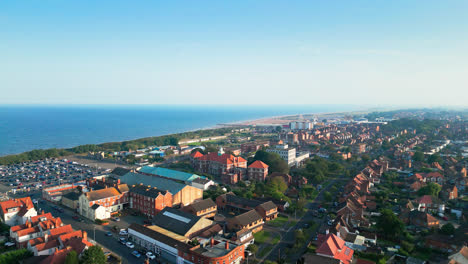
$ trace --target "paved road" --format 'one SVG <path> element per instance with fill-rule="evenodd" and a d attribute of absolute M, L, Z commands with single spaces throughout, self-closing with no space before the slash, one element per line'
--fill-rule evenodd
<path fill-rule="evenodd" d="M 306 225 L 311 221 L 318 223 L 316 229 L 312 232 L 311 236 L 306 239 L 306 241 L 301 249 L 297 251 L 299 253 L 292 255 L 288 256 L 287 263 L 296 263 L 298 259 L 302 256 L 306 249 L 308 244 L 312 241 L 315 235 L 322 224 L 326 224 L 326 218 L 320 219 L 313 216 L 313 210 L 317 210 L 319 206 L 324 200 L 324 192 L 326 191 L 337 182 L 341 181 L 345 181 L 347 179 L 341 178 L 332 180 L 331 184 L 330 184 L 321 190 L 314 201 L 307 204 L 308 210 L 303 217 L 299 219 L 295 226 L 290 227 L 285 234 L 284 233 L 281 240 L 262 261 L 267 260 L 276 261 L 278 260 L 278 256 L 285 257 L 286 248 L 290 245 L 295 242 L 294 231 L 300 229 L 304 229 Z"/>

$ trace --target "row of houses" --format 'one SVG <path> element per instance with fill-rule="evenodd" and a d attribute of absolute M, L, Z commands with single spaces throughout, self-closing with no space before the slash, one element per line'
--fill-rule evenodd
<path fill-rule="evenodd" d="M 80 256 L 89 247 L 93 245 L 88 239 L 86 232 L 79 230 L 73 230 L 71 225 L 65 225 L 62 221 L 60 217 L 53 217 L 51 213 L 42 212 L 38 215 L 32 204 L 30 197 L 26 197 L 18 199 L 0 202 L 0 206 L 3 211 L 13 208 L 21 208 L 15 216 L 2 214 L 2 218 L 7 224 L 11 225 L 9 232 L 11 238 L 19 249 L 23 248 L 32 252 L 34 257 L 34 262 L 40 264 L 53 264 L 64 263 L 66 257 L 70 251 L 74 250 Z M 28 210 L 29 214 L 19 214 L 24 208 Z M 11 217 L 9 221 L 5 221 L 5 217 Z"/>

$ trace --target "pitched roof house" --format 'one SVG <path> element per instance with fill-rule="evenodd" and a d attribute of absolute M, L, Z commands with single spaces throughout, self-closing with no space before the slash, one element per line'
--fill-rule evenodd
<path fill-rule="evenodd" d="M 339 260 L 344 264 L 350 264 L 353 259 L 354 250 L 353 250 L 345 245 L 345 241 L 336 235 L 331 233 L 325 236 L 322 235 L 320 236 L 317 244 L 319 245 L 316 250 L 316 254 L 320 256 L 331 258 Z"/>

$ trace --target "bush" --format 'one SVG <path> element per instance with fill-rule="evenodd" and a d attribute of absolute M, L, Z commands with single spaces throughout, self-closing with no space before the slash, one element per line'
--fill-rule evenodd
<path fill-rule="evenodd" d="M 20 263 L 20 261 L 29 257 L 33 255 L 34 254 L 26 249 L 20 249 L 18 250 L 11 251 L 4 253 L 3 252 L 0 256 L 0 263 L 3 264 L 13 264 Z"/>
<path fill-rule="evenodd" d="M 96 219 L 95 222 L 95 223 L 100 225 L 107 224 L 110 222 L 107 220 Z"/>

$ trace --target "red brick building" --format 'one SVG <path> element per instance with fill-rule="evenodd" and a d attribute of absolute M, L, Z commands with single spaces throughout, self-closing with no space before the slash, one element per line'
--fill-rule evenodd
<path fill-rule="evenodd" d="M 217 176 L 221 176 L 230 173 L 236 173 L 241 176 L 246 173 L 247 166 L 247 162 L 244 158 L 235 156 L 230 154 L 226 154 L 222 149 L 217 153 L 210 153 L 203 155 L 197 151 L 191 154 L 192 165 L 196 171 L 203 173 L 208 173 Z"/>
<path fill-rule="evenodd" d="M 135 185 L 130 187 L 130 208 L 135 209 L 143 214 L 147 216 L 154 216 L 161 211 L 166 207 L 172 207 L 173 203 L 173 197 L 171 193 L 167 191 L 160 190 L 154 187 L 153 188 L 141 185 Z"/>
<path fill-rule="evenodd" d="M 268 174 L 268 170 L 269 166 L 261 161 L 259 159 L 248 166 L 248 179 L 250 180 L 261 181 L 261 182 L 265 181 Z"/>

